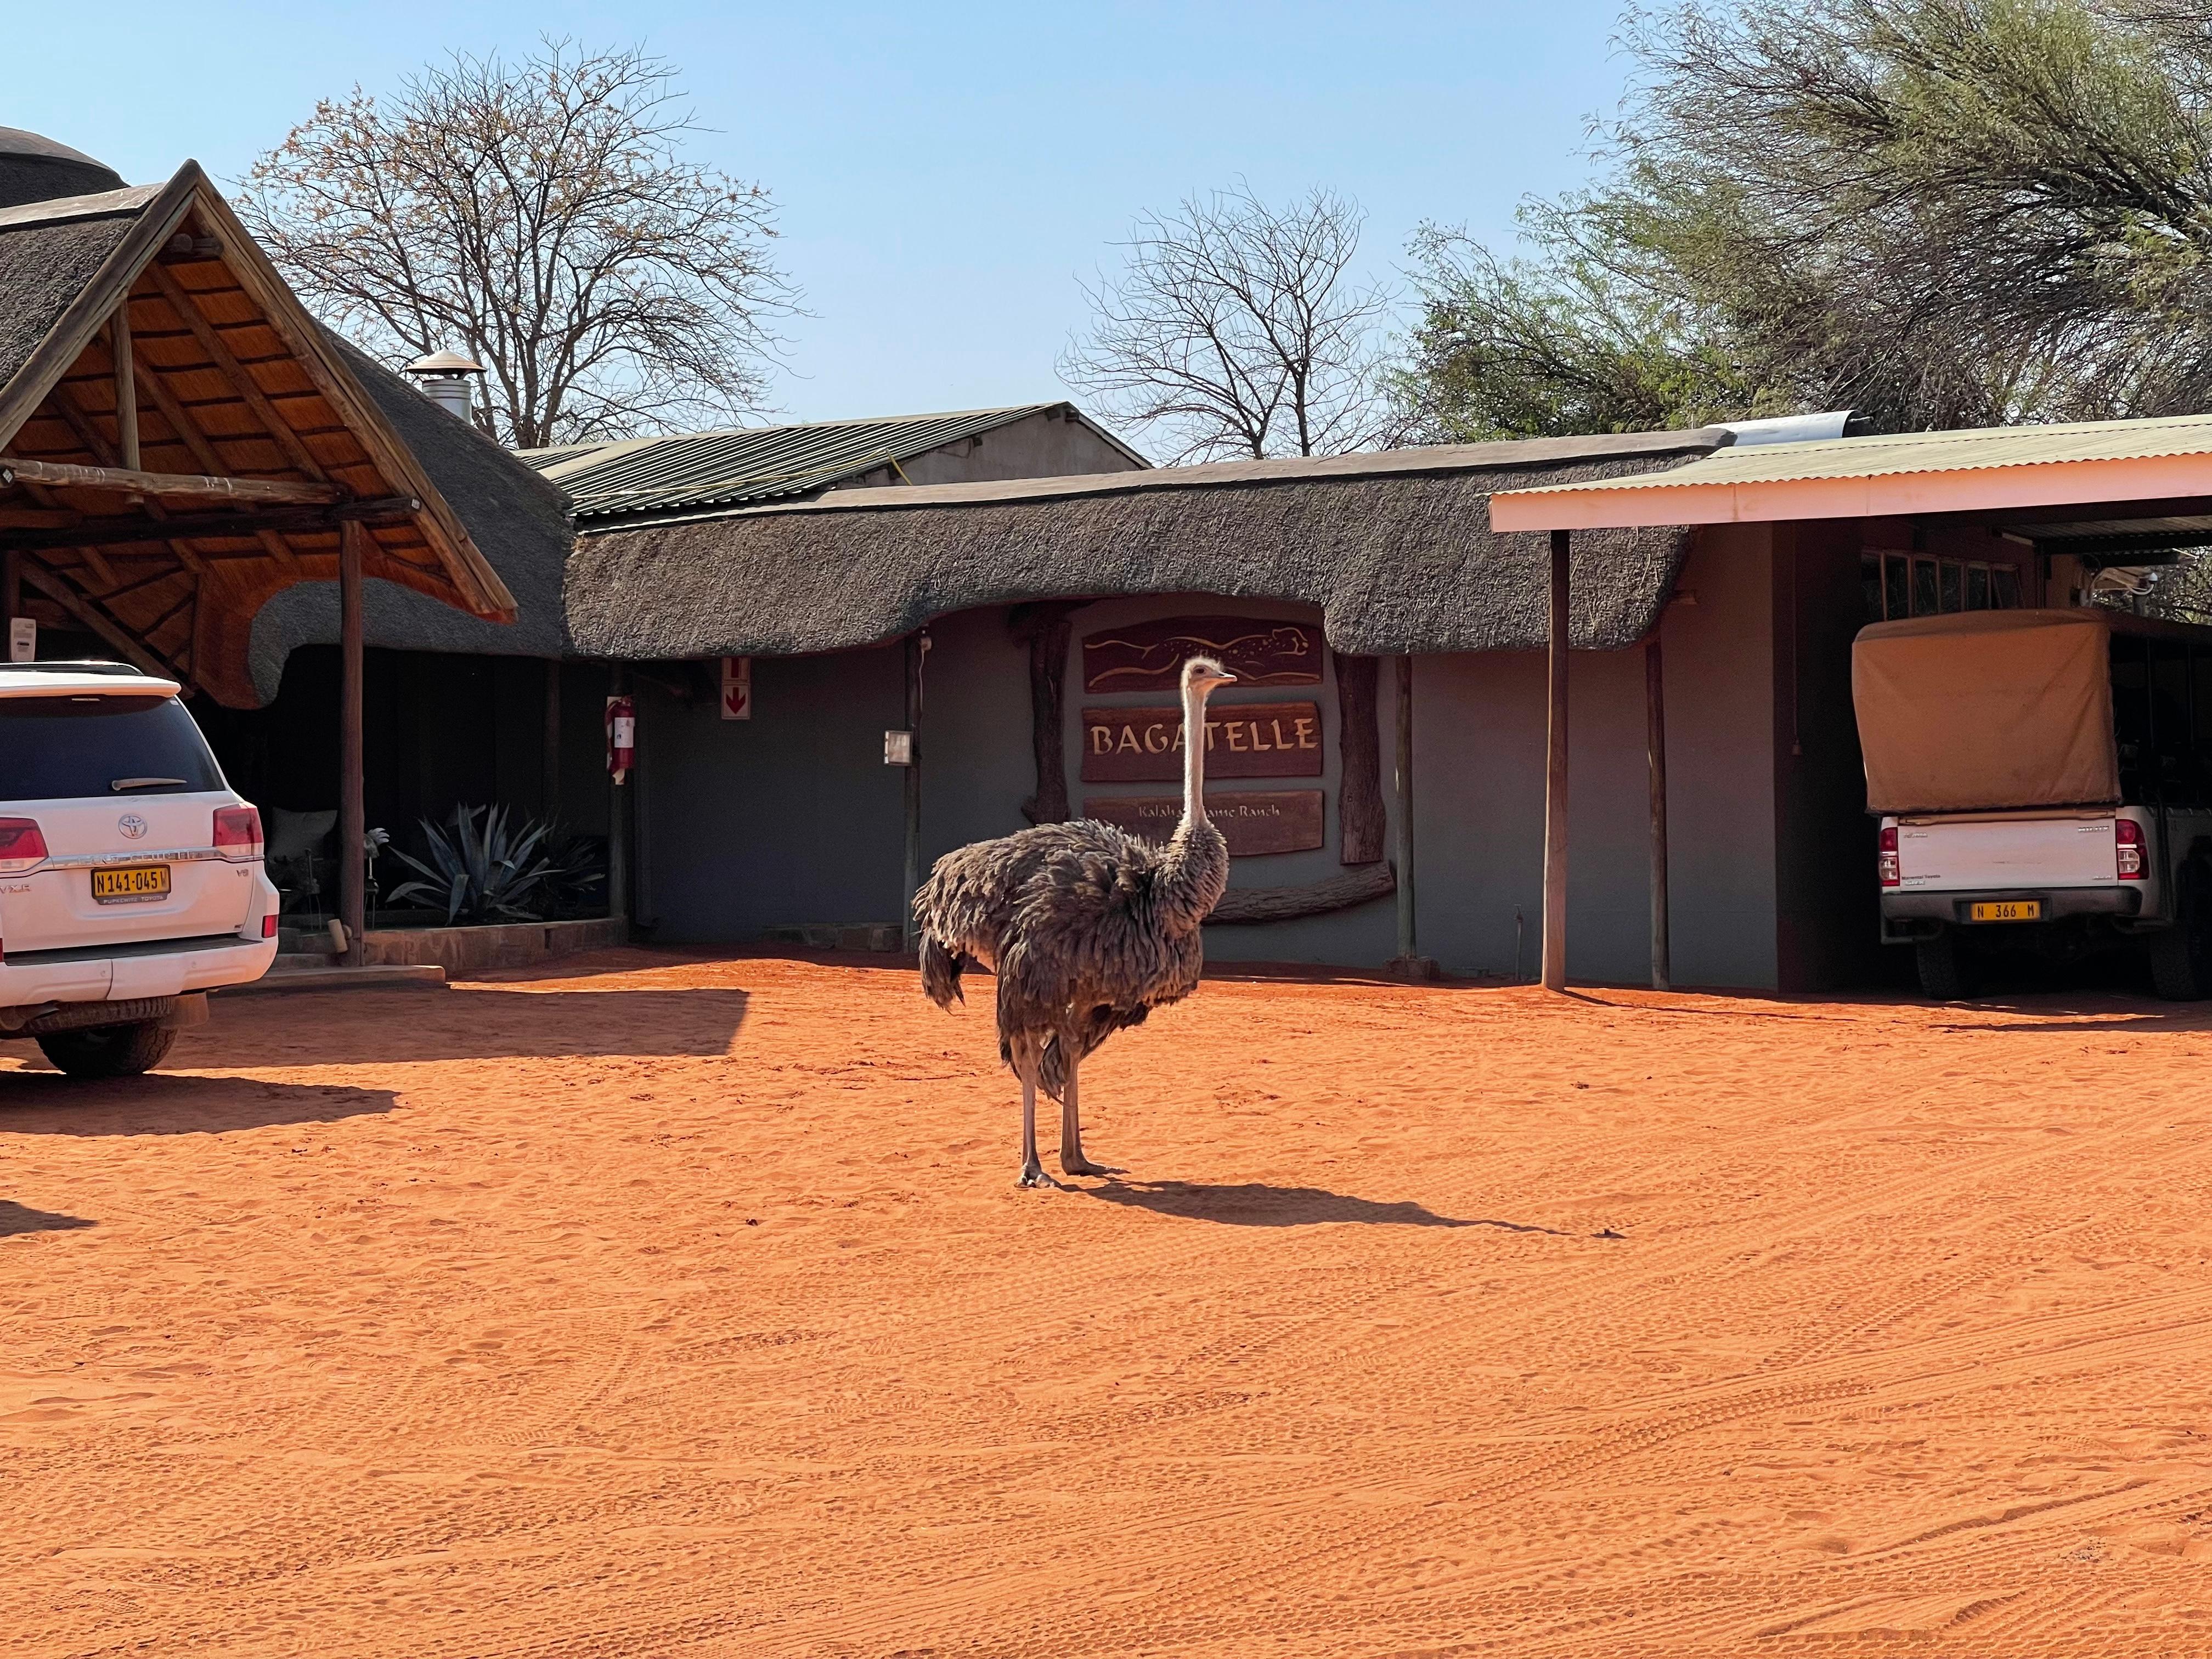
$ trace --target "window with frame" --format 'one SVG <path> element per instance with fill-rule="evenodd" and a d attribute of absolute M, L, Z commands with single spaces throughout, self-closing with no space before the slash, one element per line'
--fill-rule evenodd
<path fill-rule="evenodd" d="M 2018 568 L 2005 562 L 1962 560 L 1905 552 L 1866 552 L 1862 555 L 1862 583 L 1866 620 L 1869 622 L 1972 611 L 2019 608 L 2021 601 Z"/>

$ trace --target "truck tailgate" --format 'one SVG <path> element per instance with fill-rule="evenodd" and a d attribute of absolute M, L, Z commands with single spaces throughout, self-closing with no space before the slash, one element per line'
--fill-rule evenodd
<path fill-rule="evenodd" d="M 1953 820 L 1899 823 L 1899 883 L 1904 890 L 1996 890 L 2118 885 L 2112 816 L 2103 815 Z"/>

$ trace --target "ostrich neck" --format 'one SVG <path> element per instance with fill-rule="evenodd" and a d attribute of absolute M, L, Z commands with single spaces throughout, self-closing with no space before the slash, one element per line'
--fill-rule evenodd
<path fill-rule="evenodd" d="M 1185 771 L 1182 825 L 1185 829 L 1205 819 L 1203 777 L 1206 737 L 1205 720 L 1206 692 L 1194 685 L 1183 690 Z"/>

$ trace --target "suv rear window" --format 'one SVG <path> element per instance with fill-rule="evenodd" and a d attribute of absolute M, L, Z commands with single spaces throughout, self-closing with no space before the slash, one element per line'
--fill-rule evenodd
<path fill-rule="evenodd" d="M 0 801 L 168 794 L 224 789 L 221 771 L 190 713 L 174 697 L 80 695 L 0 699 Z"/>

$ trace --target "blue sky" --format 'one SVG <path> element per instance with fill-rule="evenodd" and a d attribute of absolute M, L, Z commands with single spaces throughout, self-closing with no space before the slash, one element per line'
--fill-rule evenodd
<path fill-rule="evenodd" d="M 1392 275 L 1408 234 L 1424 217 L 1464 223 L 1490 240 L 1510 240 L 1516 201 L 1572 185 L 1587 174 L 1586 118 L 1612 109 L 1626 70 L 1611 49 L 1620 0 L 1559 0 L 1540 4 L 1156 4 L 769 7 L 646 0 L 620 6 L 572 3 L 200 4 L 185 12 L 123 0 L 90 29 L 74 7 L 11 8 L 9 86 L 0 122 L 45 132 L 107 161 L 135 183 L 165 176 L 188 155 L 230 180 L 326 94 L 391 88 L 408 70 L 450 51 L 526 52 L 549 29 L 591 44 L 641 44 L 678 64 L 703 125 L 691 153 L 771 190 L 780 204 L 781 257 L 813 314 L 794 319 L 775 399 L 794 418 L 819 418 L 984 406 L 1064 396 L 1053 359 L 1085 312 L 1075 281 L 1099 266 L 1136 213 L 1240 177 L 1275 198 L 1322 184 L 1357 198 L 1370 213 L 1365 253 L 1378 277 Z"/>

